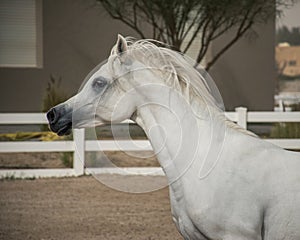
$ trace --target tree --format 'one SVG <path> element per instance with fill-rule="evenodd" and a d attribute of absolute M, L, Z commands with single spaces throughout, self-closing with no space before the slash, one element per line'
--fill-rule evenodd
<path fill-rule="evenodd" d="M 201 42 L 196 60 L 197 64 L 201 62 L 208 50 L 211 43 L 229 30 L 235 31 L 232 38 L 217 52 L 206 66 L 207 70 L 233 45 L 243 36 L 252 29 L 255 24 L 259 24 L 266 23 L 269 19 L 275 15 L 275 1 L 278 6 L 284 6 L 292 4 L 294 0 L 230 0 L 96 0 L 101 4 L 111 17 L 121 21 L 137 32 L 141 38 L 145 38 L 150 29 L 144 26 L 149 25 L 152 30 L 152 36 L 147 36 L 166 43 L 170 45 L 174 49 L 186 53 L 196 38 L 200 36 Z"/>
<path fill-rule="evenodd" d="M 293 27 L 290 31 L 289 28 L 287 26 L 283 26 L 279 28 L 278 28 L 276 32 L 276 40 L 277 44 L 281 43 L 286 42 L 293 46 L 298 45 L 300 45 L 300 27 Z"/>

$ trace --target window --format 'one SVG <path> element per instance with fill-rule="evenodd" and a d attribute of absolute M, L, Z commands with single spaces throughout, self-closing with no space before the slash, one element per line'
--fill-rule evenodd
<path fill-rule="evenodd" d="M 296 62 L 297 64 L 296 60 L 290 60 L 289 62 L 289 66 L 296 66 Z"/>
<path fill-rule="evenodd" d="M 1 0 L 0 3 L 0 67 L 42 67 L 42 0 Z"/>

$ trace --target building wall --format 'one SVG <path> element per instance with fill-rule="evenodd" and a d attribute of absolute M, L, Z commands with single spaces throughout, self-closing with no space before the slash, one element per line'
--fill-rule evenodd
<path fill-rule="evenodd" d="M 276 59 L 279 73 L 288 77 L 296 77 L 300 76 L 300 46 L 292 46 L 280 45 L 276 47 Z"/>
<path fill-rule="evenodd" d="M 271 20 L 266 24 L 255 27 L 255 31 L 256 33 L 241 39 L 226 52 L 213 66 L 210 72 L 220 91 L 227 110 L 232 110 L 238 106 L 244 106 L 251 110 L 273 110 L 274 104 L 274 95 L 276 82 L 275 63 L 275 22 Z M 211 49 L 211 55 L 215 54 L 224 44 L 224 42 L 228 41 L 232 35 L 232 32 L 229 32 L 213 43 Z"/>
<path fill-rule="evenodd" d="M 134 32 L 122 23 L 111 19 L 105 11 L 93 0 L 43 0 L 43 68 L 0 68 L 0 112 L 40 112 L 46 87 L 51 75 L 57 78 L 62 77 L 62 87 L 69 95 L 76 93 L 86 75 L 99 63 L 107 58 L 110 50 L 116 41 L 117 33 L 125 35 L 136 36 Z M 274 50 L 274 21 L 266 25 L 257 28 L 258 37 L 254 39 L 242 39 L 218 60 L 210 72 L 221 92 L 227 110 L 231 110 L 235 107 L 243 105 L 252 110 L 273 110 L 273 97 L 275 85 Z M 223 41 L 229 38 L 230 32 L 221 39 L 213 43 L 210 53 L 214 54 L 224 43 Z"/>
<path fill-rule="evenodd" d="M 136 36 L 136 34 L 123 24 L 110 18 L 106 12 L 93 0 L 43 0 L 43 67 L 39 69 L 37 68 L 0 68 L 0 112 L 40 112 L 42 107 L 42 101 L 46 87 L 51 75 L 57 78 L 62 77 L 62 86 L 69 95 L 76 93 L 86 75 L 98 64 L 102 61 L 106 59 L 117 38 L 117 32 L 126 35 Z"/>

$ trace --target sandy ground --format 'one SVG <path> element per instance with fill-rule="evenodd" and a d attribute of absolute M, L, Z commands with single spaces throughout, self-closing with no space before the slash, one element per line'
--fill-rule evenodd
<path fill-rule="evenodd" d="M 100 183 L 95 178 L 84 176 L 86 177 L 54 179 L 56 178 L 29 180 L 0 180 L 0 239 L 6 240 L 31 239 L 67 239 L 77 240 L 88 239 L 110 239 L 114 240 L 125 239 L 163 239 L 182 239 L 178 233 L 171 219 L 169 199 L 167 188 L 148 193 L 136 194 L 120 192 L 109 188 Z M 158 181 L 160 177 L 141 177 L 135 181 L 142 185 L 154 181 Z"/>

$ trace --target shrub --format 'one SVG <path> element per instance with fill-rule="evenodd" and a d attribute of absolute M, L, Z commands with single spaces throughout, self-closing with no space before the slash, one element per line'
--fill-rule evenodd
<path fill-rule="evenodd" d="M 273 138 L 300 138 L 300 122 L 288 122 L 286 123 L 275 123 L 272 128 L 270 136 Z M 300 111 L 300 104 L 292 104 L 294 105 L 290 105 L 290 106 L 293 110 L 294 111 Z"/>
<path fill-rule="evenodd" d="M 270 136 L 272 137 L 270 138 L 300 138 L 300 123 L 288 122 L 290 123 L 275 123 L 272 128 Z"/>
<path fill-rule="evenodd" d="M 68 95 L 66 93 L 61 87 L 61 78 L 60 76 L 58 80 L 52 75 L 50 75 L 50 81 L 48 82 L 45 94 L 43 98 L 42 107 L 42 112 L 46 112 L 51 108 L 56 105 L 68 99 Z M 42 126 L 41 130 L 44 131 L 49 131 L 48 126 Z"/>
<path fill-rule="evenodd" d="M 61 160 L 63 163 L 65 167 L 72 168 L 73 166 L 73 153 L 71 152 L 65 152 L 61 154 Z"/>
<path fill-rule="evenodd" d="M 53 76 L 51 74 L 50 79 L 50 80 L 47 85 L 46 92 L 43 99 L 42 111 L 45 112 L 46 112 L 52 107 L 68 99 L 68 95 L 66 93 L 61 87 L 61 76 L 58 80 Z"/>

